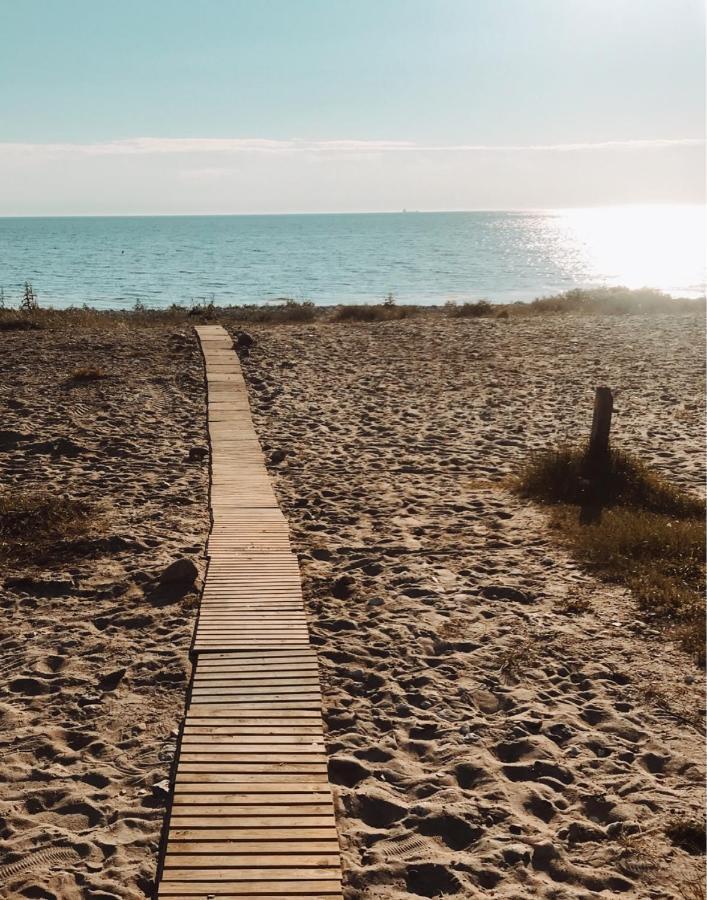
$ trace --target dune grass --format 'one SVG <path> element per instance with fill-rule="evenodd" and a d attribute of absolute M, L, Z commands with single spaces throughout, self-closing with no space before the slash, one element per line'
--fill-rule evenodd
<path fill-rule="evenodd" d="M 581 315 L 615 315 L 699 312 L 704 310 L 704 300 L 676 299 L 658 290 L 618 287 L 575 290 L 526 302 L 499 304 L 485 300 L 451 303 L 441 306 L 398 305 L 390 293 L 382 302 L 317 307 L 312 301 L 283 298 L 273 303 L 218 306 L 214 298 L 207 300 L 200 298 L 187 305 L 174 304 L 164 308 L 150 308 L 138 300 L 130 310 L 97 309 L 87 305 L 58 309 L 41 306 L 30 287 L 18 305 L 11 307 L 0 305 L 0 331 L 98 327 L 108 329 L 137 328 L 198 324 L 202 322 L 279 324 L 329 321 L 347 323 L 396 321 L 420 316 L 457 319 L 477 318 L 514 319 L 518 317 L 562 314 Z"/>
<path fill-rule="evenodd" d="M 5 562 L 36 563 L 49 561 L 61 555 L 62 545 L 88 537 L 95 524 L 96 516 L 94 508 L 85 501 L 38 491 L 9 490 L 0 493 L 0 560 Z"/>
<path fill-rule="evenodd" d="M 392 302 L 385 301 L 378 304 L 358 304 L 342 305 L 335 308 L 331 314 L 331 319 L 336 322 L 346 323 L 367 322 L 389 322 L 408 318 L 413 315 L 417 314 L 421 311 L 419 307 L 404 305 L 400 306 Z"/>
<path fill-rule="evenodd" d="M 529 303 L 515 304 L 514 311 L 537 315 L 557 313 L 569 313 L 577 315 L 605 314 L 616 315 L 655 313 L 674 313 L 694 310 L 704 307 L 704 301 L 674 298 L 662 291 L 648 288 L 630 289 L 623 286 L 586 289 L 575 289 L 555 295 L 538 298 Z"/>
<path fill-rule="evenodd" d="M 475 318 L 488 317 L 494 315 L 494 306 L 488 300 L 478 300 L 480 301 L 459 303 L 451 302 L 447 303 L 444 308 L 448 316 L 452 318 Z"/>
<path fill-rule="evenodd" d="M 582 447 L 561 447 L 533 455 L 515 482 L 515 489 L 521 495 L 552 506 L 551 526 L 579 560 L 605 579 L 625 585 L 631 590 L 644 615 L 664 623 L 701 665 L 705 662 L 704 596 L 705 586 L 705 505 L 703 501 L 664 479 L 630 454 L 613 449 L 603 463 L 589 462 Z"/>

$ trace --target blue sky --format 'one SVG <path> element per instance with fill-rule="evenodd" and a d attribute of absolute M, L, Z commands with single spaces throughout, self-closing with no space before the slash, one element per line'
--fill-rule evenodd
<path fill-rule="evenodd" d="M 639 202 L 699 202 L 703 199 L 704 77 L 704 9 L 700 0 L 354 0 L 121 0 L 120 4 L 99 0 L 0 0 L 0 213 L 221 212 L 420 208 L 505 208 Z"/>

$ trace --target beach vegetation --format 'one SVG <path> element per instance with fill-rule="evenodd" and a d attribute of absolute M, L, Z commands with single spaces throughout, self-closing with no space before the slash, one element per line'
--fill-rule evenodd
<path fill-rule="evenodd" d="M 214 318 L 217 308 L 213 294 L 208 301 L 204 298 L 192 299 L 192 304 L 188 311 L 188 316 L 196 316 L 209 320 Z"/>
<path fill-rule="evenodd" d="M 577 559 L 605 580 L 629 587 L 645 618 L 664 626 L 702 666 L 705 661 L 705 502 L 662 477 L 633 456 L 620 450 L 611 450 L 602 461 L 590 460 L 582 447 L 561 447 L 534 454 L 515 481 L 515 489 L 521 495 L 551 506 L 550 526 Z"/>
<path fill-rule="evenodd" d="M 26 313 L 30 313 L 40 308 L 36 294 L 30 281 L 25 281 L 24 284 L 22 298 L 20 302 L 20 310 Z"/>
<path fill-rule="evenodd" d="M 95 524 L 95 511 L 92 505 L 83 500 L 41 491 L 7 490 L 0 493 L 0 561 L 9 562 L 40 563 L 62 555 L 67 543 L 87 538 Z"/>
<path fill-rule="evenodd" d="M 337 306 L 334 310 L 331 317 L 334 322 L 388 322 L 408 318 L 419 311 L 419 307 L 404 305 L 400 306 L 396 304 L 392 294 L 389 294 L 381 303 L 371 304 L 364 303 L 360 304 L 350 304 Z"/>
<path fill-rule="evenodd" d="M 445 304 L 445 308 L 447 315 L 453 318 L 475 318 L 488 317 L 493 315 L 493 306 L 488 300 L 482 299 L 482 300 L 471 302 L 458 303 L 451 301 Z"/>
<path fill-rule="evenodd" d="M 268 324 L 289 323 L 304 323 L 314 321 L 317 315 L 317 309 L 314 303 L 308 300 L 299 301 L 291 298 L 282 298 L 281 302 L 260 305 L 248 304 L 226 307 L 219 310 L 223 319 L 227 322 L 231 320 L 242 322 L 248 322 Z"/>
<path fill-rule="evenodd" d="M 512 308 L 514 313 L 542 314 L 553 313 L 568 313 L 578 315 L 598 314 L 619 315 L 642 313 L 672 313 L 696 310 L 705 301 L 675 298 L 660 290 L 648 288 L 631 289 L 619 286 L 584 289 L 574 289 L 555 295 L 538 298 L 529 303 L 514 304 Z"/>

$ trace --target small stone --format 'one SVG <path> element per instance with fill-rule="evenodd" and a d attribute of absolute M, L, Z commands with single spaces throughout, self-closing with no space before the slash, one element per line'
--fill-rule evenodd
<path fill-rule="evenodd" d="M 271 452 L 269 459 L 271 464 L 277 465 L 283 462 L 286 458 L 288 454 L 287 450 L 280 449 L 276 449 Z"/>
<path fill-rule="evenodd" d="M 372 598 L 367 602 L 367 606 L 372 607 L 379 607 L 385 604 L 383 598 Z"/>
<path fill-rule="evenodd" d="M 207 448 L 201 447 L 192 447 L 189 451 L 188 457 L 189 461 L 195 462 L 200 461 L 207 457 L 209 452 Z"/>
<path fill-rule="evenodd" d="M 176 584 L 184 586 L 188 586 L 193 585 L 198 576 L 198 569 L 191 559 L 184 558 L 176 560 L 165 569 L 160 577 L 161 584 Z"/>

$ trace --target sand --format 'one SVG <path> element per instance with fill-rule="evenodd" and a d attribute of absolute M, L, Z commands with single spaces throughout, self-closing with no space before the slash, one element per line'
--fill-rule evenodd
<path fill-rule="evenodd" d="M 310 624 L 322 667 L 330 774 L 335 787 L 348 899 L 417 897 L 569 898 L 620 895 L 639 898 L 700 897 L 703 856 L 680 849 L 668 835 L 672 823 L 702 818 L 702 740 L 697 721 L 702 704 L 702 674 L 621 589 L 597 582 L 558 548 L 541 510 L 514 497 L 503 485 L 530 449 L 588 435 L 595 384 L 609 384 L 617 394 L 614 444 L 634 450 L 675 481 L 700 491 L 704 481 L 704 326 L 698 316 L 474 321 L 429 319 L 367 325 L 321 324 L 250 330 L 258 342 L 245 363 L 258 430 L 268 449 L 286 451 L 285 461 L 271 468 L 302 566 Z"/>
<path fill-rule="evenodd" d="M 695 898 L 703 856 L 680 849 L 667 834 L 671 823 L 700 817 L 702 806 L 701 674 L 655 623 L 640 615 L 624 591 L 597 582 L 559 550 L 541 511 L 509 494 L 504 481 L 530 449 L 588 432 L 593 388 L 603 382 L 618 390 L 615 442 L 634 449 L 682 485 L 703 488 L 704 325 L 696 316 L 488 321 L 429 319 L 370 325 L 324 324 L 248 328 L 258 341 L 245 362 L 256 424 L 268 451 L 286 450 L 284 461 L 270 466 L 302 566 L 310 625 L 322 668 L 327 734 L 349 900 L 437 896 L 517 898 Z M 3 571 L 0 691 L 0 897 L 138 899 L 151 893 L 166 800 L 159 786 L 168 774 L 189 673 L 187 654 L 197 593 L 159 589 L 159 574 L 176 558 L 201 562 L 207 527 L 207 465 L 187 460 L 191 447 L 205 447 L 204 391 L 200 354 L 188 328 L 0 333 L 0 470 L 3 485 L 20 484 L 100 500 L 105 510 L 89 551 L 53 569 Z M 92 385 L 66 382 L 73 369 L 104 365 L 110 377 Z"/>
<path fill-rule="evenodd" d="M 202 358 L 189 328 L 181 336 L 172 328 L 129 331 L 59 331 L 0 334 L 0 475 L 3 487 L 26 487 L 86 498 L 101 505 L 101 520 L 85 551 L 52 568 L 5 568 L 0 585 L 2 611 L 0 709 L 0 897 L 141 899 L 151 892 L 166 795 L 157 787 L 168 775 L 189 674 L 188 654 L 196 595 L 179 587 L 162 591 L 157 582 L 166 565 L 178 558 L 200 561 L 208 526 L 206 465 L 187 461 L 190 447 L 205 446 Z M 67 381 L 75 369 L 103 365 L 109 377 L 87 385 Z"/>

